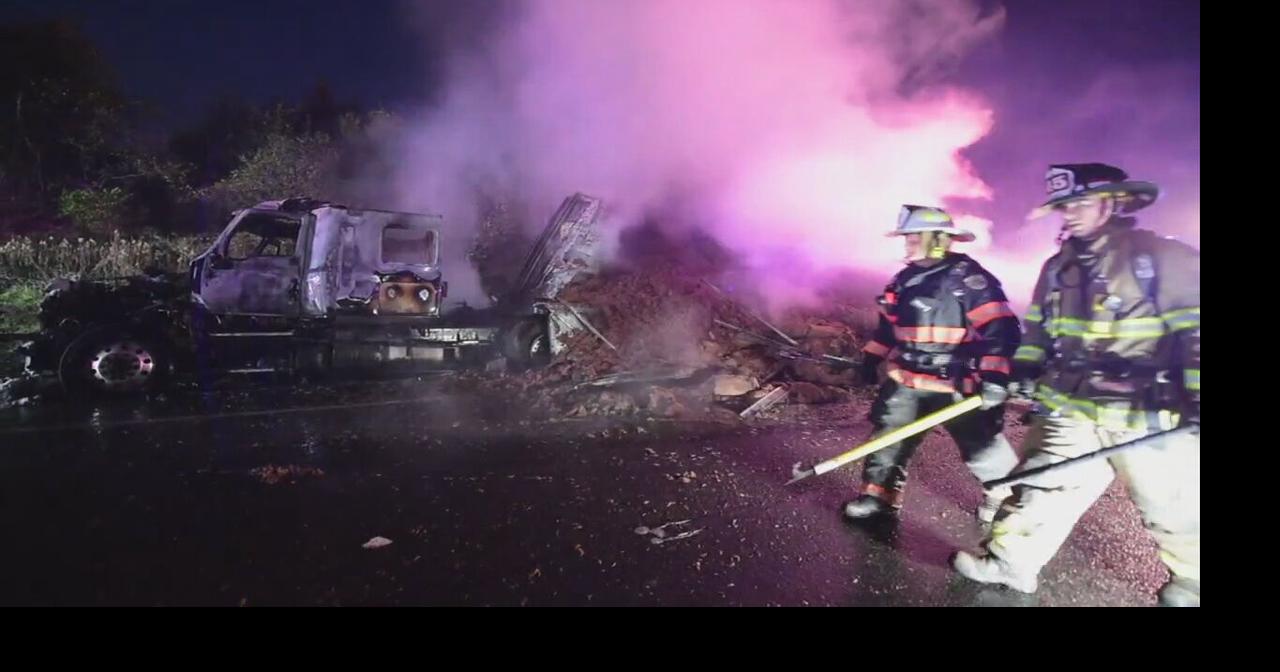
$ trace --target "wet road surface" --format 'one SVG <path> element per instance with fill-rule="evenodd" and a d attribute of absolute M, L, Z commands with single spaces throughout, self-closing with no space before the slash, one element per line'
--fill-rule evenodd
<path fill-rule="evenodd" d="M 814 410 L 789 406 L 778 418 L 749 425 L 622 420 L 524 421 L 509 417 L 499 393 L 445 396 L 431 382 L 296 390 L 279 387 L 87 406 L 56 404 L 0 411 L 0 529 L 7 546 L 0 563 L 0 605 L 594 605 L 627 606 L 758 605 L 915 606 L 1149 605 L 1166 576 L 1135 512 L 1118 484 L 1102 497 L 1041 577 L 1041 589 L 1031 596 L 970 583 L 947 568 L 948 557 L 956 550 L 974 548 L 982 536 L 972 513 L 981 493 L 943 433 L 932 434 L 914 459 L 904 512 L 898 524 L 855 529 L 837 514 L 857 486 L 858 465 L 784 488 L 793 462 L 811 463 L 842 452 L 868 437 L 864 403 Z M 363 547 L 377 536 L 392 542 L 379 548 Z"/>

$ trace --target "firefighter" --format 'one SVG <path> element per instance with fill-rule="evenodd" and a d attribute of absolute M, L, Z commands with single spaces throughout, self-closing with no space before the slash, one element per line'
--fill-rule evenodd
<path fill-rule="evenodd" d="M 1017 463 L 1017 456 L 1003 435 L 1004 410 L 1012 357 L 1020 341 L 1019 326 L 997 279 L 967 255 L 950 252 L 951 243 L 973 241 L 973 233 L 957 228 L 951 217 L 941 209 L 907 205 L 900 212 L 897 228 L 887 235 L 904 237 L 907 267 L 897 274 L 878 299 L 882 311 L 874 337 L 863 349 L 865 356 L 860 375 L 864 382 L 875 383 L 879 365 L 884 362 L 887 375 L 869 414 L 877 433 L 887 432 L 954 403 L 961 396 L 982 394 L 983 407 L 945 424 L 972 473 L 981 481 L 1006 476 Z M 844 516 L 855 521 L 897 512 L 902 505 L 908 462 L 924 436 L 915 436 L 870 455 L 865 462 L 861 495 L 844 506 Z M 1009 491 L 988 492 L 977 513 L 980 520 L 990 522 Z"/>
<path fill-rule="evenodd" d="M 1020 470 L 1039 467 L 1182 425 L 1199 426 L 1200 279 L 1198 250 L 1139 228 L 1131 214 L 1155 202 L 1159 192 L 1155 184 L 1129 180 L 1123 169 L 1093 163 L 1051 166 L 1047 174 L 1048 201 L 1032 215 L 1060 212 L 1064 220 L 1062 248 L 1042 268 L 1024 324 L 1023 342 L 1015 356 L 1016 389 L 1031 389 L 1046 412 L 1035 419 L 1025 443 L 1027 460 Z M 995 521 L 981 555 L 959 552 L 952 562 L 958 573 L 979 582 L 1003 584 L 1024 592 L 1035 592 L 1039 570 L 1057 553 L 1078 520 L 1119 474 L 1155 540 L 1173 578 L 1160 590 L 1160 605 L 1199 606 L 1200 534 L 1199 431 L 1159 441 L 1157 446 L 1124 452 L 1110 458 L 1040 476 L 1018 487 Z"/>

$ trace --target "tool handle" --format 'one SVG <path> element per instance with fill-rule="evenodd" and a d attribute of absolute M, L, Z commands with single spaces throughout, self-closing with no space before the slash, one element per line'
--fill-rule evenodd
<path fill-rule="evenodd" d="M 1098 460 L 1107 458 L 1117 453 L 1145 446 L 1158 440 L 1174 436 L 1198 431 L 1197 427 L 1183 427 L 1175 429 L 1156 433 L 1135 440 L 1068 459 L 1021 472 L 983 483 L 984 489 L 991 489 L 996 487 L 1017 485 L 1022 483 L 1042 474 Z"/>
<path fill-rule="evenodd" d="M 815 465 L 813 469 L 815 475 L 826 473 L 910 437 L 925 431 L 954 418 L 981 407 L 983 402 L 980 396 L 973 396 L 875 438 L 870 441 L 847 452 Z"/>

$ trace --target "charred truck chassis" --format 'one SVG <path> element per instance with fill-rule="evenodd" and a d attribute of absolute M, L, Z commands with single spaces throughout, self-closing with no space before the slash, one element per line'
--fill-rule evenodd
<path fill-rule="evenodd" d="M 72 393 L 110 393 L 160 389 L 175 376 L 206 382 L 219 375 L 280 372 L 410 374 L 432 369 L 485 364 L 500 355 L 519 369 L 549 360 L 552 340 L 544 307 L 512 296 L 493 309 L 442 309 L 448 287 L 438 266 L 439 217 L 374 210 L 358 210 L 305 199 L 267 202 L 236 214 L 208 251 L 193 260 L 188 274 L 155 274 L 113 281 L 56 281 L 41 304 L 41 332 L 22 347 L 29 375 L 54 376 Z"/>
<path fill-rule="evenodd" d="M 291 371 L 315 374 L 331 371 L 342 373 L 376 372 L 409 374 L 437 368 L 481 365 L 501 354 L 514 364 L 532 364 L 538 357 L 540 344 L 530 344 L 528 353 L 503 345 L 525 323 L 536 324 L 543 319 L 538 316 L 509 317 L 490 311 L 475 311 L 458 320 L 381 316 L 368 320 L 350 316 L 301 321 L 269 320 L 244 315 L 232 320 L 222 317 L 214 329 L 196 328 L 198 336 L 193 350 L 195 370 L 234 373 L 259 373 Z"/>

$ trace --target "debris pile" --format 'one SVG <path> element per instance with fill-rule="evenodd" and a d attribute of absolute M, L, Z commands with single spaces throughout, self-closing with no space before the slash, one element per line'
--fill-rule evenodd
<path fill-rule="evenodd" d="M 281 465 L 269 465 L 252 468 L 249 472 L 250 476 L 268 485 L 274 485 L 284 482 L 292 484 L 306 478 L 318 478 L 324 475 L 323 470 L 317 468 L 295 464 Z"/>
<path fill-rule="evenodd" d="M 825 312 L 793 308 L 776 325 L 748 307 L 756 302 L 720 288 L 715 273 L 699 274 L 675 260 L 650 260 L 639 266 L 580 272 L 550 300 L 565 308 L 551 317 L 572 322 L 572 330 L 561 328 L 555 355 L 547 368 L 504 376 L 504 382 L 534 412 L 568 417 L 645 415 L 670 418 L 732 418 L 757 416 L 782 403 L 818 404 L 848 401 L 854 381 L 854 369 L 873 311 L 828 305 Z"/>

